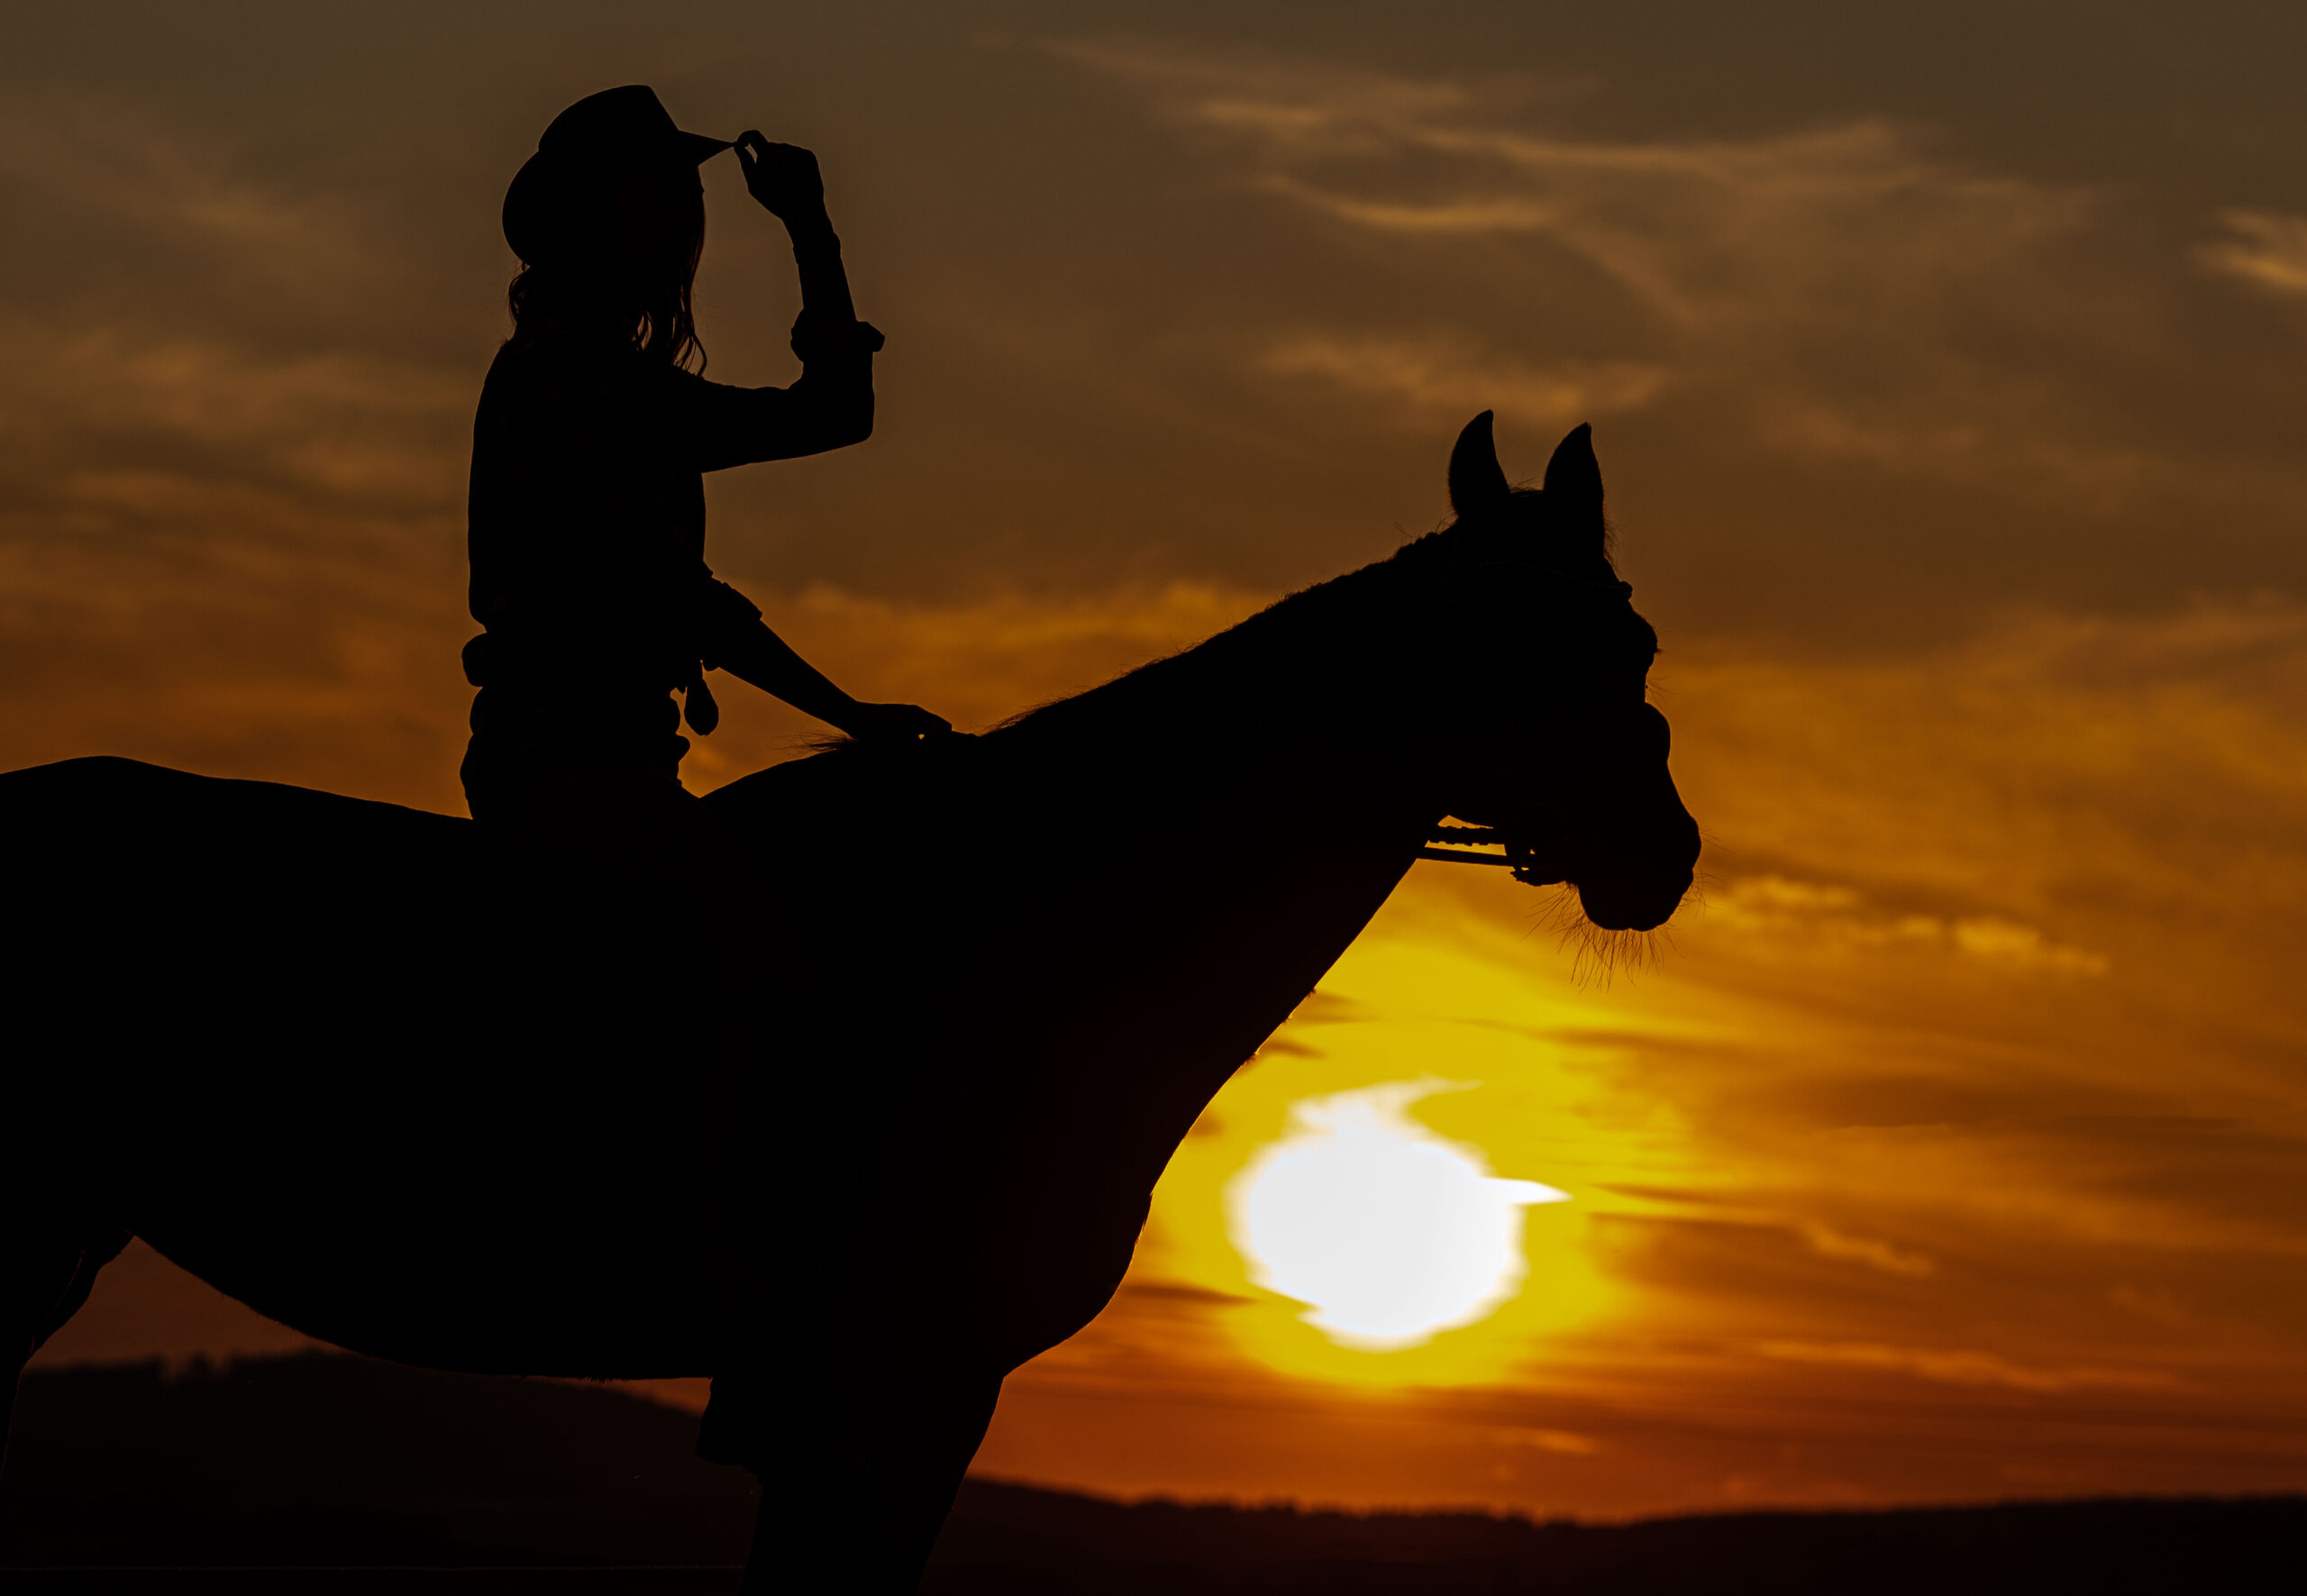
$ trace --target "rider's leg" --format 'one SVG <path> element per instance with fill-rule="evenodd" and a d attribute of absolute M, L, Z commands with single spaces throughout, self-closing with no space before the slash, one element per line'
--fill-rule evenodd
<path fill-rule="evenodd" d="M 1000 1378 L 913 1346 L 827 1345 L 816 1305 L 793 1301 L 771 1172 L 778 1138 L 795 1134 L 786 1061 L 819 1058 L 833 1032 L 806 949 L 748 846 L 676 781 L 613 771 L 540 771 L 472 793 L 476 816 L 516 851 L 643 923 L 673 967 L 698 978 L 667 998 L 706 1008 L 711 1027 L 698 1090 L 698 1199 L 716 1380 L 698 1447 L 708 1459 L 746 1465 L 762 1477 L 762 1504 L 745 1590 L 898 1596 L 913 1590 L 993 1409 Z M 827 1245 L 826 1236 L 802 1234 L 789 1245 Z"/>
<path fill-rule="evenodd" d="M 797 1037 L 809 1028 L 815 983 L 803 946 L 778 912 L 773 893 L 749 846 L 671 775 L 630 765 L 477 758 L 466 762 L 468 795 L 476 818 L 506 847 L 638 923 L 639 939 L 659 953 L 669 1007 L 703 1012 L 708 1031 L 697 1090 L 697 1191 L 716 1385 L 700 1435 L 700 1451 L 712 1461 L 753 1465 L 773 1404 L 764 1355 L 778 1278 L 763 1144 L 778 1116 L 773 1061 L 791 1054 Z"/>

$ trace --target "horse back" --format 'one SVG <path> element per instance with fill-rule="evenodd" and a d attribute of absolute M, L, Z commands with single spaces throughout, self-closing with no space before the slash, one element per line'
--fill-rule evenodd
<path fill-rule="evenodd" d="M 69 1192 L 243 1301 L 324 1339 L 415 1362 L 533 1372 L 677 1373 L 697 1294 L 691 1170 L 695 1060 L 661 1019 L 669 973 L 597 907 L 488 848 L 469 821 L 274 784 L 208 779 L 119 759 L 88 759 L 0 775 L 0 821 L 20 860 L 12 912 L 23 952 L 5 976 L 14 1042 L 0 1076 L 12 1105 L 43 1129 L 11 1167 L 17 1191 Z"/>

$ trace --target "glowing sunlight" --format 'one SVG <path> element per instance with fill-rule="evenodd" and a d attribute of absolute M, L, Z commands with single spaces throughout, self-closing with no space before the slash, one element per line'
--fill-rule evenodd
<path fill-rule="evenodd" d="M 1479 1150 L 1444 1139 L 1405 1117 L 1405 1107 L 1449 1085 L 1429 1081 L 1390 1083 L 1299 1102 L 1291 1111 L 1292 1135 L 1267 1148 L 1228 1189 L 1229 1227 L 1258 1285 L 1309 1306 L 1301 1318 L 1340 1345 L 1377 1351 L 1418 1345 L 1438 1332 L 1482 1320 L 1519 1290 L 1527 1272 L 1522 1246 L 1524 1207 L 1568 1200 L 1570 1194 L 1537 1182 L 1492 1178 Z"/>
<path fill-rule="evenodd" d="M 1459 894 L 1510 889 L 1511 884 L 1415 874 L 1279 1035 L 1219 1093 L 1165 1172 L 1132 1273 L 1140 1283 L 1217 1293 L 1226 1352 L 1282 1376 L 1374 1392 L 1464 1387 L 1524 1378 L 1626 1306 L 1603 1270 L 1595 1226 L 1627 1205 L 1616 1184 L 1684 1178 L 1681 1126 L 1653 1117 L 1598 1109 L 1613 1041 L 1597 1044 L 1589 998 L 1530 976 L 1530 948 L 1517 926 L 1470 936 Z M 1550 1175 L 1564 1189 L 1497 1176 Z"/>

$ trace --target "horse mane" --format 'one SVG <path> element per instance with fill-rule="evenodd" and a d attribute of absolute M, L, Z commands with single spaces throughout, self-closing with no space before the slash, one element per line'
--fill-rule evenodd
<path fill-rule="evenodd" d="M 991 741 L 1023 743 L 1045 735 L 1112 728 L 1135 738 L 1156 727 L 1208 726 L 1212 686 L 1238 689 L 1281 675 L 1312 689 L 1322 685 L 1304 677 L 1302 644 L 1309 633 L 1362 627 L 1375 643 L 1400 631 L 1399 600 L 1403 591 L 1438 583 L 1447 559 L 1449 527 L 1408 543 L 1388 558 L 1288 595 L 1241 622 L 1199 643 L 1125 671 L 1103 684 L 1027 708 L 1000 722 L 985 734 Z M 1418 670 L 1413 661 L 1399 668 Z"/>
<path fill-rule="evenodd" d="M 1205 707 L 1213 679 L 1238 683 L 1275 679 L 1274 660 L 1310 629 L 1353 623 L 1358 608 L 1370 622 L 1372 639 L 1398 627 L 1398 620 L 1376 614 L 1406 588 L 1437 588 L 1461 553 L 1460 522 L 1454 520 L 1367 566 L 1290 594 L 1224 632 L 1160 659 L 1133 668 L 1099 686 L 1031 707 L 997 724 L 986 735 L 1010 741 L 1029 741 L 1037 734 L 1084 731 L 1102 722 L 1141 729 L 1163 720 L 1163 708 L 1188 703 Z M 1619 579 L 1610 547 L 1615 534 L 1606 524 L 1601 545 L 1593 552 L 1600 576 L 1562 569 L 1561 575 L 1582 582 Z M 1541 499 L 1539 489 L 1512 488 L 1508 498 L 1518 506 Z"/>

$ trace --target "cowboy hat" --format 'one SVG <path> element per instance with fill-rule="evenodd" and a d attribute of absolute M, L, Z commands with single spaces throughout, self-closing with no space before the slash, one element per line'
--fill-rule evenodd
<path fill-rule="evenodd" d="M 698 163 L 731 147 L 731 141 L 680 131 L 651 88 L 644 85 L 628 85 L 596 93 L 575 103 L 553 119 L 540 139 L 537 151 L 523 165 L 507 190 L 501 216 L 506 241 L 523 260 L 533 264 L 564 241 L 570 215 L 595 182 L 621 161 L 657 159 Z"/>

